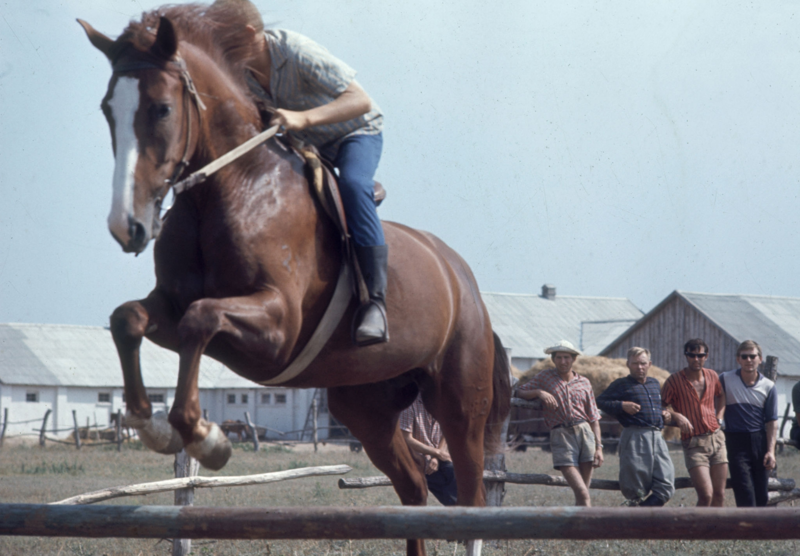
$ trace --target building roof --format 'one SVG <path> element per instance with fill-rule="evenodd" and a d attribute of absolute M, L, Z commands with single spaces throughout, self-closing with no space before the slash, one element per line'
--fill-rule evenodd
<path fill-rule="evenodd" d="M 0 324 L 0 383 L 10 385 L 60 386 L 71 387 L 123 387 L 123 379 L 118 356 L 109 330 L 101 327 L 42 324 L 13 324 Z M 179 356 L 146 340 L 141 345 L 141 364 L 144 383 L 149 388 L 176 388 Z M 258 386 L 235 374 L 219 362 L 204 356 L 201 361 L 199 388 L 252 388 Z"/>
<path fill-rule="evenodd" d="M 510 347 L 512 357 L 543 359 L 545 348 L 562 339 L 570 341 L 587 355 L 595 355 L 612 340 L 639 319 L 644 313 L 626 298 L 610 298 L 555 295 L 555 288 L 545 286 L 553 290 L 547 295 L 497 293 L 485 292 L 481 294 L 489 312 L 493 327 L 506 347 Z"/>
<path fill-rule="evenodd" d="M 680 291 L 676 290 L 660 303 L 626 332 L 609 344 L 609 348 L 643 325 L 663 307 L 676 297 L 680 297 L 698 311 L 712 323 L 736 341 L 741 342 L 748 339 L 755 340 L 761 346 L 764 356 L 773 355 L 779 357 L 779 371 L 781 375 L 800 376 L 800 298 L 754 295 L 732 294 L 712 294 Z"/>

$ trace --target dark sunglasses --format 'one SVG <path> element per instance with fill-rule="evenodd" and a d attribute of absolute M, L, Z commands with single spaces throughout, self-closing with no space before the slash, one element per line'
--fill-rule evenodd
<path fill-rule="evenodd" d="M 708 353 L 685 353 L 685 356 L 689 358 L 696 359 L 701 359 L 707 357 Z"/>
<path fill-rule="evenodd" d="M 740 354 L 739 357 L 744 360 L 754 360 L 759 356 L 756 354 Z"/>

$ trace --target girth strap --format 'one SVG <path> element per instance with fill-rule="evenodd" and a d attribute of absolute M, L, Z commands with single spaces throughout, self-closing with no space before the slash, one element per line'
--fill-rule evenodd
<path fill-rule="evenodd" d="M 350 304 L 353 294 L 351 286 L 349 266 L 343 262 L 333 296 L 323 316 L 305 347 L 301 351 L 288 367 L 276 377 L 265 381 L 260 381 L 259 384 L 270 386 L 282 384 L 296 377 L 311 364 L 328 341 L 339 324 Z"/>

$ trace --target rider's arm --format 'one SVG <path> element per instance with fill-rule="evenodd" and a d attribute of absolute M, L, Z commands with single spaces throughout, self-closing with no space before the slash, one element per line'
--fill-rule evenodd
<path fill-rule="evenodd" d="M 344 91 L 330 103 L 303 111 L 294 111 L 282 109 L 277 110 L 269 125 L 281 125 L 290 131 L 296 131 L 315 126 L 339 123 L 353 119 L 370 112 L 372 104 L 369 95 L 360 87 L 356 81 L 352 81 Z"/>

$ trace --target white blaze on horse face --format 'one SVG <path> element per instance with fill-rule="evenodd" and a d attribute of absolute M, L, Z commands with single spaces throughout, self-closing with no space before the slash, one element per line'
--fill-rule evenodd
<path fill-rule="evenodd" d="M 130 77 L 120 77 L 115 84 L 113 95 L 108 102 L 114 121 L 114 129 L 116 149 L 115 158 L 115 168 L 113 178 L 113 193 L 111 210 L 108 219 L 109 230 L 121 243 L 126 244 L 130 239 L 130 219 L 133 215 L 134 176 L 139 154 L 138 142 L 134 131 L 134 121 L 140 100 L 138 79 Z"/>

